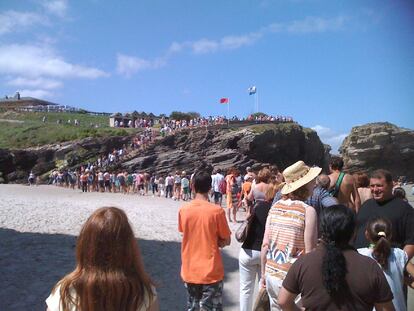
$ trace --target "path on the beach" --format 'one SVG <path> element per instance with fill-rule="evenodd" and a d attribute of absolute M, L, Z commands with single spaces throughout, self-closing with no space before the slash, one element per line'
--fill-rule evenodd
<path fill-rule="evenodd" d="M 180 278 L 180 244 L 181 238 L 177 230 L 177 221 L 178 209 L 183 202 L 178 202 L 168 199 L 149 196 L 128 195 L 107 193 L 82 193 L 78 190 L 72 190 L 51 186 L 43 186 L 31 187 L 19 185 L 0 185 L 0 289 L 0 311 L 45 310 L 44 302 L 54 284 L 64 275 L 73 269 L 74 263 L 76 236 L 88 216 L 97 208 L 104 206 L 116 206 L 124 209 L 129 218 L 139 243 L 147 271 L 157 283 L 161 310 L 185 310 L 186 292 Z M 224 295 L 225 310 L 238 310 L 239 279 L 238 268 L 238 253 L 241 245 L 233 240 L 231 246 L 224 249 L 223 256 L 226 271 Z M 233 231 L 238 225 L 230 224 Z"/>
<path fill-rule="evenodd" d="M 74 268 L 75 245 L 77 236 L 83 223 L 94 210 L 103 206 L 116 206 L 122 208 L 127 213 L 139 243 L 146 269 L 157 283 L 161 310 L 185 310 L 186 293 L 180 278 L 180 236 L 177 230 L 177 215 L 179 207 L 182 203 L 168 199 L 155 197 L 106 193 L 82 193 L 78 190 L 72 190 L 50 186 L 31 187 L 19 185 L 0 185 L 0 311 L 45 310 L 44 302 L 54 284 L 63 276 Z M 225 266 L 224 310 L 239 311 L 239 282 L 238 255 L 241 245 L 233 239 L 231 245 L 223 250 L 223 258 Z M 409 290 L 409 303 L 408 310 L 414 310 L 414 297 L 413 290 Z M 411 194 L 411 190 L 407 187 L 410 203 L 414 204 L 414 198 Z M 234 233 L 238 225 L 231 222 L 230 227 Z"/>

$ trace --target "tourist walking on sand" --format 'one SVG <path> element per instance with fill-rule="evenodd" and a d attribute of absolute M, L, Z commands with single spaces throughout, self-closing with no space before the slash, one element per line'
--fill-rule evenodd
<path fill-rule="evenodd" d="M 198 171 L 193 178 L 194 182 L 195 198 L 191 201 L 180 208 L 178 218 L 178 231 L 182 233 L 181 259 L 182 263 L 181 268 L 181 277 L 187 290 L 188 294 L 187 310 L 191 311 L 195 310 L 218 311 L 223 310 L 222 301 L 224 270 L 221 254 L 219 248 L 229 245 L 231 238 L 231 232 L 228 226 L 225 215 L 224 210 L 214 204 L 208 202 L 208 196 L 211 186 L 211 174 L 205 171 Z"/>
<path fill-rule="evenodd" d="M 182 174 L 181 185 L 181 196 L 184 201 L 190 200 L 189 199 L 189 187 L 190 183 L 185 171 L 184 170 Z"/>
<path fill-rule="evenodd" d="M 377 261 L 383 271 L 394 297 L 393 302 L 395 309 L 399 311 L 407 311 L 406 299 L 404 295 L 404 270 L 408 260 L 406 252 L 398 248 L 391 247 L 390 239 L 391 237 L 391 224 L 386 218 L 373 218 L 368 222 L 365 234 L 371 245 L 367 248 L 362 248 L 358 249 L 358 252 L 363 255 L 367 256 Z"/>
<path fill-rule="evenodd" d="M 176 171 L 176 173 L 174 177 L 174 182 L 173 191 L 174 195 L 173 196 L 174 200 L 180 200 L 181 192 L 181 182 L 182 176 L 181 178 L 181 173 L 180 171 Z"/>
<path fill-rule="evenodd" d="M 166 189 L 165 193 L 165 197 L 171 198 L 173 195 L 174 178 L 171 173 L 166 177 L 165 181 Z"/>
<path fill-rule="evenodd" d="M 244 206 L 245 207 L 247 212 L 250 213 L 250 210 L 253 205 L 253 202 L 246 199 L 251 191 L 253 181 L 253 177 L 250 175 L 246 174 L 244 178 L 244 182 L 242 188 L 241 200 L 242 206 Z"/>
<path fill-rule="evenodd" d="M 388 219 L 391 224 L 391 243 L 396 247 L 403 249 L 407 253 L 409 261 L 414 255 L 414 209 L 409 203 L 399 198 L 393 196 L 392 192 L 393 184 L 392 174 L 388 171 L 380 169 L 372 173 L 370 180 L 370 187 L 374 198 L 368 200 L 362 205 L 357 217 L 357 228 L 356 237 L 354 245 L 357 248 L 369 247 L 369 242 L 365 235 L 366 227 L 369 220 L 374 217 L 379 217 Z"/>
<path fill-rule="evenodd" d="M 120 209 L 113 207 L 105 207 L 97 210 L 90 216 L 82 228 L 77 240 L 76 251 L 76 265 L 75 270 L 68 274 L 55 285 L 46 301 L 48 311 L 90 311 L 113 310 L 159 311 L 157 295 L 154 285 L 144 268 L 140 252 L 126 214 Z"/>
<path fill-rule="evenodd" d="M 254 179 L 255 181 L 256 175 L 251 167 L 247 167 L 246 169 L 246 173 L 243 178 L 245 181 L 250 178 L 253 182 Z"/>
<path fill-rule="evenodd" d="M 159 179 L 157 175 L 155 174 L 154 173 L 151 177 L 150 181 L 152 193 L 154 197 L 157 192 L 158 194 L 158 187 Z"/>
<path fill-rule="evenodd" d="M 111 192 L 111 174 L 107 171 L 105 171 L 104 176 L 104 180 L 105 192 Z"/>
<path fill-rule="evenodd" d="M 104 192 L 105 187 L 104 182 L 104 175 L 102 171 L 98 171 L 98 175 L 97 180 L 98 178 L 98 184 L 99 190 L 100 192 Z"/>
<path fill-rule="evenodd" d="M 261 253 L 261 267 L 262 271 L 261 286 L 266 287 L 269 297 L 272 310 L 281 310 L 278 302 L 279 291 L 282 283 L 293 262 L 303 254 L 309 252 L 315 248 L 317 240 L 317 215 L 314 208 L 303 202 L 311 195 L 315 185 L 315 179 L 322 170 L 318 167 L 307 167 L 303 161 L 299 161 L 284 170 L 283 175 L 285 180 L 285 184 L 281 190 L 281 193 L 284 197 L 271 207 L 267 218 Z"/>
<path fill-rule="evenodd" d="M 260 257 L 266 221 L 272 202 L 274 196 L 279 187 L 278 184 L 269 184 L 266 191 L 265 196 L 263 200 L 257 200 L 254 206 L 251 210 L 252 216 L 247 217 L 252 217 L 247 234 L 247 236 L 241 247 L 239 254 L 240 291 L 240 311 L 251 311 L 253 303 L 253 295 L 257 276 L 257 281 L 259 281 L 261 277 L 261 257 Z M 250 180 L 251 176 L 247 176 Z"/>
<path fill-rule="evenodd" d="M 212 176 L 212 188 L 214 200 L 214 203 L 220 205 L 221 207 L 222 201 L 222 195 L 223 195 L 221 190 L 220 187 L 225 180 L 223 175 L 221 169 L 218 168 Z"/>
<path fill-rule="evenodd" d="M 34 171 L 30 171 L 30 173 L 28 179 L 28 185 L 31 186 L 35 185 L 36 183 L 36 177 L 34 173 L 32 172 Z"/>
<path fill-rule="evenodd" d="M 164 179 L 163 175 L 159 175 L 158 180 L 158 196 L 161 197 L 159 196 L 164 196 L 165 188 L 165 177 Z"/>
<path fill-rule="evenodd" d="M 235 168 L 233 167 L 228 170 L 228 174 L 225 179 L 226 181 L 226 196 L 227 210 L 227 214 L 229 222 L 233 222 L 231 221 L 237 222 L 236 216 L 237 212 L 237 206 L 239 198 L 238 199 L 239 190 L 240 190 L 236 179 L 239 175 L 239 171 Z M 233 219 L 232 221 L 232 217 L 233 215 Z"/>
<path fill-rule="evenodd" d="M 347 174 L 342 171 L 344 163 L 341 157 L 337 156 L 332 156 L 329 167 L 330 171 L 331 172 L 329 176 L 330 180 L 330 189 L 331 195 L 337 199 L 339 203 L 351 208 L 355 211 L 358 212 L 361 205 L 359 194 L 357 190 L 356 184 L 354 179 L 352 175 Z"/>
<path fill-rule="evenodd" d="M 269 182 L 272 175 L 270 170 L 266 167 L 261 169 L 255 179 L 255 183 L 251 185 L 251 190 L 247 196 L 247 200 L 254 203 L 257 201 L 261 201 L 265 200 L 266 193 L 269 186 Z"/>
<path fill-rule="evenodd" d="M 120 191 L 121 192 L 125 194 L 127 193 L 126 182 L 126 172 L 119 172 L 117 176 L 117 179 L 119 183 Z"/>
<path fill-rule="evenodd" d="M 313 207 L 317 213 L 318 219 L 320 214 L 324 209 L 334 205 L 339 204 L 336 198 L 331 196 L 328 190 L 330 183 L 330 178 L 324 174 L 320 174 L 316 179 L 316 185 L 312 192 L 311 196 L 304 202 Z M 282 196 L 279 190 L 274 199 L 273 204 L 280 200 Z M 319 237 L 319 230 L 318 235 Z"/>
<path fill-rule="evenodd" d="M 88 174 L 88 170 L 86 169 L 85 171 L 81 173 L 80 178 L 81 185 L 82 191 L 83 192 L 87 192 L 87 186 Z"/>
<path fill-rule="evenodd" d="M 280 290 L 278 301 L 283 310 L 300 310 L 300 306 L 308 310 L 324 311 L 329 310 L 361 310 L 372 311 L 374 306 L 377 311 L 391 311 L 395 310 L 392 302 L 393 296 L 382 270 L 374 260 L 359 254 L 349 244 L 354 235 L 355 223 L 355 212 L 343 205 L 334 205 L 321 212 L 320 227 L 322 241 L 315 250 L 300 257 L 295 261 L 289 270 Z M 300 304 L 296 301 L 300 298 Z"/>
<path fill-rule="evenodd" d="M 151 175 L 147 172 L 146 171 L 143 175 L 144 183 L 144 190 L 145 195 L 148 195 L 150 180 Z"/>

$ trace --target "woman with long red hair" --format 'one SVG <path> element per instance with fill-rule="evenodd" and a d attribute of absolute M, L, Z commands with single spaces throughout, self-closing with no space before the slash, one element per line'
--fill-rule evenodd
<path fill-rule="evenodd" d="M 144 269 L 140 253 L 133 232 L 126 215 L 121 209 L 113 207 L 104 207 L 95 211 L 88 219 L 84 225 L 77 240 L 76 255 L 77 264 L 75 270 L 67 275 L 55 285 L 50 296 L 46 300 L 48 311 L 150 311 L 159 311 L 158 302 L 154 285 Z"/>

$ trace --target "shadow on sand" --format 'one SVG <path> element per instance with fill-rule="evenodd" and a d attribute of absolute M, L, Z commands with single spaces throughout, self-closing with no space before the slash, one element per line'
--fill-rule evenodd
<path fill-rule="evenodd" d="M 48 296 L 54 284 L 66 274 L 74 269 L 75 263 L 75 254 L 76 236 L 57 234 L 24 233 L 9 229 L 0 228 L 0 310 L 5 311 L 37 310 L 42 311 L 46 310 L 45 300 Z M 138 241 L 145 264 L 146 269 L 156 283 L 161 310 L 185 310 L 186 300 L 186 292 L 180 277 L 180 242 L 143 240 Z M 223 259 L 226 273 L 233 272 L 238 269 L 238 260 L 223 253 Z M 237 305 L 238 301 L 233 301 L 225 292 L 239 289 L 225 288 L 224 303 L 225 307 L 233 307 Z"/>

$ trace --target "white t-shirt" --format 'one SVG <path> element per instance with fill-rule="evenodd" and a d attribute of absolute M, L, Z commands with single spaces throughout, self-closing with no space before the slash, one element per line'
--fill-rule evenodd
<path fill-rule="evenodd" d="M 60 286 L 58 286 L 54 292 L 50 294 L 46 301 L 47 306 L 50 311 L 63 311 L 63 310 L 60 299 Z M 142 305 L 137 311 L 146 311 L 151 305 L 155 300 L 157 295 L 156 290 L 153 286 L 152 288 L 153 294 L 153 300 L 150 304 L 148 295 L 145 295 L 144 299 L 144 303 Z M 70 295 L 75 298 L 76 294 L 74 290 L 72 288 L 70 291 Z M 77 311 L 76 307 L 73 305 L 70 306 L 70 311 Z"/>
<path fill-rule="evenodd" d="M 220 192 L 219 186 L 221 182 L 224 178 L 223 174 L 217 173 L 213 175 L 212 176 L 212 188 L 214 192 Z"/>
<path fill-rule="evenodd" d="M 407 311 L 404 294 L 403 287 L 404 281 L 403 272 L 406 264 L 408 260 L 407 255 L 405 251 L 398 248 L 392 248 L 391 253 L 388 259 L 388 270 L 383 270 L 385 276 L 389 285 L 394 296 L 393 303 L 396 310 L 403 311 Z M 361 254 L 369 257 L 375 260 L 372 255 L 372 248 L 361 248 L 357 250 Z"/>

